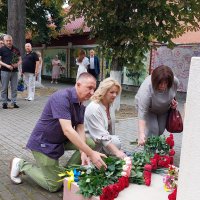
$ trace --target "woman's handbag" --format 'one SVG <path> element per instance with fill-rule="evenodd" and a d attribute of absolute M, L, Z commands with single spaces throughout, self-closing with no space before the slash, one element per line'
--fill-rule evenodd
<path fill-rule="evenodd" d="M 182 118 L 180 112 L 176 109 L 174 109 L 170 108 L 167 119 L 166 126 L 166 130 L 171 133 L 179 133 L 183 131 L 183 123 Z"/>

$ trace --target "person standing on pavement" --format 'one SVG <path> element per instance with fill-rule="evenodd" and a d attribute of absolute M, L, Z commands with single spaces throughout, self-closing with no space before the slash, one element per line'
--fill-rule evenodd
<path fill-rule="evenodd" d="M 4 45 L 1 49 L 0 47 L 0 56 L 1 74 L 2 88 L 1 95 L 3 103 L 3 109 L 7 109 L 8 108 L 7 101 L 7 97 L 8 99 L 7 93 L 9 81 L 10 81 L 11 85 L 11 106 L 14 108 L 18 108 L 20 107 L 16 104 L 17 94 L 18 72 L 18 68 L 21 63 L 21 59 L 20 52 L 13 44 L 12 36 L 8 35 L 5 35 L 4 38 Z"/>
<path fill-rule="evenodd" d="M 78 78 L 80 75 L 81 74 L 85 72 L 88 72 L 88 67 L 90 63 L 89 64 L 89 60 L 86 56 L 86 54 L 85 50 L 81 49 L 79 52 L 78 57 L 76 60 L 76 64 L 78 65 L 77 76 L 76 75 L 76 80 L 78 80 Z"/>
<path fill-rule="evenodd" d="M 136 107 L 138 111 L 138 119 L 139 117 L 138 124 L 139 130 L 138 141 L 138 145 L 144 145 L 147 138 L 151 136 L 158 136 L 164 133 L 169 109 L 171 108 L 174 109 L 177 107 L 178 102 L 174 98 L 176 95 L 179 82 L 177 78 L 174 75 L 170 67 L 162 65 L 153 70 L 152 75 L 148 76 L 141 85 L 135 97 Z"/>
<path fill-rule="evenodd" d="M 107 78 L 102 81 L 100 85 L 91 98 L 91 102 L 86 108 L 84 121 L 86 134 L 94 140 L 96 144 L 95 150 L 106 154 L 107 155 L 113 155 L 119 158 L 123 159 L 126 155 L 121 149 L 121 142 L 118 136 L 115 135 L 115 113 L 113 109 L 112 104 L 117 96 L 121 91 L 121 87 L 119 83 L 115 80 L 111 78 Z"/>
<path fill-rule="evenodd" d="M 4 42 L 2 38 L 0 40 L 0 48 L 4 46 Z M 8 88 L 7 90 L 7 101 L 10 102 L 11 102 L 11 99 L 9 99 L 8 92 Z M 1 64 L 0 66 L 0 82 L 1 80 Z"/>
<path fill-rule="evenodd" d="M 41 82 L 41 75 L 42 71 L 43 61 L 41 54 L 41 52 L 37 51 L 36 52 L 37 56 L 38 54 L 39 61 L 39 65 L 38 76 L 36 78 L 36 87 L 43 87 L 42 83 Z"/>
<path fill-rule="evenodd" d="M 25 84 L 26 84 L 28 92 L 28 96 L 25 99 L 29 101 L 33 101 L 34 100 L 35 92 L 35 84 L 36 78 L 38 74 L 39 66 L 39 60 L 38 55 L 34 52 L 32 50 L 32 46 L 30 43 L 26 43 L 25 45 L 25 49 L 26 53 L 24 57 L 22 59 L 22 72 L 24 75 Z"/>
<path fill-rule="evenodd" d="M 62 64 L 58 56 L 59 55 L 55 55 L 55 57 L 56 58 L 52 59 L 52 79 L 51 83 L 55 83 L 54 82 L 57 84 L 58 83 L 58 79 L 60 75 L 60 71 Z"/>
<path fill-rule="evenodd" d="M 90 63 L 88 67 L 88 72 L 93 75 L 96 79 L 98 81 L 99 76 L 100 72 L 100 66 L 99 59 L 96 55 L 95 57 L 95 52 L 92 48 L 90 51 L 89 62 Z"/>
<path fill-rule="evenodd" d="M 10 179 L 16 184 L 20 184 L 22 181 L 19 175 L 21 171 L 26 174 L 34 180 L 38 185 L 51 192 L 56 192 L 61 188 L 62 184 L 61 182 L 56 182 L 59 180 L 58 171 L 60 171 L 59 158 L 63 155 L 65 150 L 77 150 L 72 156 L 68 162 L 68 164 L 89 164 L 89 158 L 95 166 L 99 169 L 102 167 L 107 167 L 101 157 L 106 157 L 105 155 L 92 150 L 95 144 L 91 139 L 86 139 L 83 122 L 84 122 L 84 114 L 85 108 L 82 103 L 90 98 L 93 94 L 96 87 L 96 81 L 93 76 L 88 73 L 81 74 L 74 87 L 57 91 L 49 98 L 39 120 L 38 121 L 28 141 L 27 146 L 32 152 L 37 164 L 35 165 L 19 158 L 14 158 L 11 163 Z"/>
<path fill-rule="evenodd" d="M 0 48 L 4 46 L 4 42 L 3 39 L 0 38 Z M 0 66 L 0 81 L 1 79 L 1 64 Z"/>
<path fill-rule="evenodd" d="M 2 38 L 0 38 L 0 48 L 4 46 L 4 42 Z M 1 64 L 0 66 L 0 82 L 1 80 Z"/>

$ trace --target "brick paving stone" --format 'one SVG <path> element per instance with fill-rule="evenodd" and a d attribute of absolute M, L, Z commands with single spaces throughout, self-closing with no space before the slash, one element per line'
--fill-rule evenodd
<path fill-rule="evenodd" d="M 21 107 L 18 109 L 10 109 L 4 110 L 0 107 L 0 176 L 0 200 L 46 200 L 44 199 L 53 200 L 62 200 L 62 191 L 55 193 L 50 193 L 46 191 L 40 187 L 26 176 L 23 176 L 23 183 L 19 185 L 13 185 L 9 178 L 9 164 L 11 159 L 15 156 L 23 158 L 29 161 L 33 161 L 33 157 L 31 153 L 25 149 L 26 143 L 39 117 L 48 98 L 48 96 L 36 96 L 35 100 L 32 102 L 25 101 L 19 92 L 17 104 Z M 134 146 L 130 145 L 130 141 L 134 141 L 137 137 L 137 117 L 134 118 L 118 120 L 116 122 L 116 134 L 120 136 L 123 145 L 123 149 L 128 152 L 139 151 L 143 148 L 138 148 Z M 178 134 L 174 134 L 176 155 L 175 156 L 175 163 L 178 167 L 179 162 L 181 147 L 182 137 L 182 133 Z M 134 105 L 134 92 L 123 92 L 121 99 L 121 104 Z M 183 114 L 183 105 L 185 101 L 185 93 L 180 93 L 177 98 L 179 102 L 179 109 Z M 64 154 L 61 159 L 61 163 L 64 164 L 73 152 L 73 151 Z M 69 87 L 69 85 L 63 84 L 53 85 L 57 89 Z M 45 83 L 45 87 L 52 87 L 51 83 Z"/>
<path fill-rule="evenodd" d="M 5 190 L 1 192 L 0 195 L 0 199 L 3 200 L 15 200 L 16 199 L 13 193 L 11 193 L 7 190 Z"/>

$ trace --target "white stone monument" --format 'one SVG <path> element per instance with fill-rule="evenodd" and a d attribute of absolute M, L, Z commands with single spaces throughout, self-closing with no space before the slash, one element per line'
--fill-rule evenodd
<path fill-rule="evenodd" d="M 178 184 L 177 200 L 196 200 L 200 199 L 200 57 L 192 57 L 191 61 L 189 79 L 187 93 L 186 106 L 184 122 L 183 138 L 182 145 L 180 163 L 180 168 Z"/>

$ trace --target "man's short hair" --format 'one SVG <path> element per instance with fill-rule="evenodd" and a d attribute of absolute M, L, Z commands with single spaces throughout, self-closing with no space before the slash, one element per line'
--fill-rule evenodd
<path fill-rule="evenodd" d="M 5 41 L 5 37 L 6 38 L 12 39 L 12 36 L 8 34 L 6 34 L 7 35 L 3 35 L 5 36 L 3 37 Z"/>
<path fill-rule="evenodd" d="M 77 82 L 80 81 L 80 82 L 85 80 L 88 79 L 93 79 L 96 83 L 96 80 L 94 76 L 87 72 L 83 72 L 85 73 L 81 73 L 78 78 L 77 81 Z"/>
<path fill-rule="evenodd" d="M 28 42 L 29 43 L 25 43 L 25 47 L 27 45 L 30 45 L 32 48 L 32 44 Z"/>

